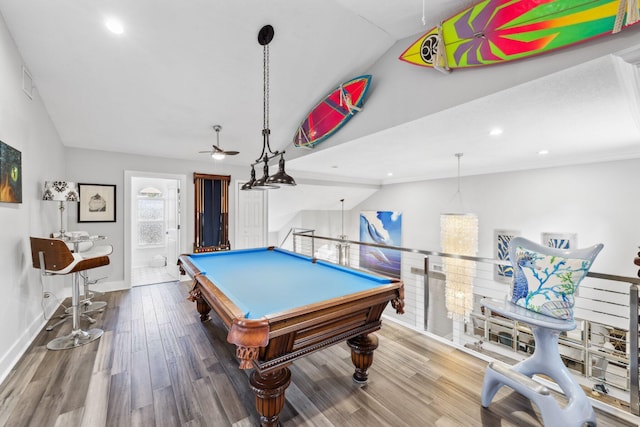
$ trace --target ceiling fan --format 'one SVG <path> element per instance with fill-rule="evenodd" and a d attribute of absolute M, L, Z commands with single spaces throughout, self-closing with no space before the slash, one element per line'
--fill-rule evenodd
<path fill-rule="evenodd" d="M 216 133 L 216 140 L 217 138 L 216 144 L 212 146 L 212 150 L 202 151 L 198 153 L 206 153 L 210 154 L 213 159 L 220 160 L 224 159 L 228 155 L 236 155 L 240 153 L 237 151 L 226 151 L 219 147 L 219 134 L 223 127 L 219 125 L 214 125 L 213 128 Z"/>

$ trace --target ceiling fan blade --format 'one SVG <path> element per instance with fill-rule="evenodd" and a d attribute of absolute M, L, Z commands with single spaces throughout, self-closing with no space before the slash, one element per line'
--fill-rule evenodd
<path fill-rule="evenodd" d="M 223 128 L 219 125 L 214 125 L 213 128 L 216 133 L 216 137 L 217 143 L 212 145 L 212 150 L 205 151 L 201 151 L 198 153 L 206 153 L 212 155 L 212 157 L 216 158 L 218 153 L 231 156 L 239 154 L 239 151 L 226 151 L 219 147 L 219 131 Z M 223 156 L 219 156 L 222 158 Z"/>

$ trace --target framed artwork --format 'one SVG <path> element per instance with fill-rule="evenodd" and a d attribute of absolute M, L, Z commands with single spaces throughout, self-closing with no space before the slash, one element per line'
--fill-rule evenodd
<path fill-rule="evenodd" d="M 515 237 L 520 235 L 520 231 L 516 230 L 506 230 L 498 229 L 494 231 L 495 256 L 499 260 L 510 261 L 509 252 L 509 242 Z M 505 283 L 511 283 L 513 275 L 513 267 L 510 265 L 495 265 L 494 272 L 494 280 Z"/>
<path fill-rule="evenodd" d="M 0 202 L 15 203 L 22 203 L 22 187 L 21 152 L 6 144 L 0 140 Z"/>
<path fill-rule="evenodd" d="M 565 249 L 573 249 L 577 248 L 577 234 L 573 233 L 554 233 L 544 232 L 541 239 L 542 241 L 542 245 L 554 248 Z"/>
<path fill-rule="evenodd" d="M 360 241 L 366 243 L 373 243 L 390 246 L 401 246 L 402 212 L 386 211 L 371 211 L 360 213 Z M 397 250 L 360 245 L 360 254 L 359 261 L 360 268 L 366 269 L 383 275 L 398 278 L 401 276 L 401 252 Z"/>
<path fill-rule="evenodd" d="M 79 199 L 78 208 L 78 222 L 116 222 L 116 185 L 93 184 L 79 183 L 78 186 Z"/>

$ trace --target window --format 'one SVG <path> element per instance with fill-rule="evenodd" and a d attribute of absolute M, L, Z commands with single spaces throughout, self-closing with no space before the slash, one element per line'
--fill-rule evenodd
<path fill-rule="evenodd" d="M 163 246 L 165 235 L 165 203 L 164 199 L 156 197 L 150 197 L 145 195 L 138 197 L 138 204 L 137 208 L 138 212 L 138 245 L 146 247 L 153 246 Z"/>

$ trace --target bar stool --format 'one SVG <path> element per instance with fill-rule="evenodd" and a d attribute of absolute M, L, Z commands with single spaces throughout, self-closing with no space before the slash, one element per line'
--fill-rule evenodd
<path fill-rule="evenodd" d="M 482 388 L 481 401 L 483 407 L 488 407 L 498 390 L 505 385 L 520 393 L 536 404 L 541 414 L 544 425 L 548 427 L 596 425 L 595 413 L 586 395 L 564 364 L 559 352 L 558 341 L 560 333 L 575 329 L 576 324 L 573 318 L 574 293 L 604 245 L 600 244 L 589 248 L 573 250 L 564 250 L 542 246 L 520 237 L 511 240 L 509 250 L 510 258 L 514 268 L 514 282 L 511 301 L 501 301 L 484 298 L 480 302 L 485 308 L 511 319 L 528 325 L 534 335 L 535 345 L 533 355 L 513 366 L 500 362 L 491 362 L 486 369 Z M 561 407 L 546 387 L 531 378 L 537 374 L 546 375 L 556 383 L 568 399 L 567 406 Z"/>
<path fill-rule="evenodd" d="M 56 338 L 48 343 L 47 348 L 51 350 L 58 350 L 74 348 L 91 342 L 101 337 L 104 331 L 96 328 L 86 330 L 82 330 L 79 325 L 79 316 L 80 272 L 110 264 L 109 256 L 103 255 L 92 256 L 88 251 L 84 254 L 72 252 L 62 239 L 30 237 L 33 268 L 39 268 L 43 275 L 61 275 L 72 274 L 72 305 L 71 309 L 72 327 L 71 333 L 65 336 Z"/>
<path fill-rule="evenodd" d="M 84 258 L 110 255 L 113 251 L 112 245 L 104 244 L 96 245 L 95 242 L 99 240 L 104 240 L 105 236 L 92 236 L 86 231 L 71 231 L 66 233 L 63 239 L 69 248 L 74 252 L 80 253 Z M 88 320 L 92 324 L 96 322 L 89 314 L 103 312 L 107 305 L 105 301 L 92 301 L 96 293 L 103 296 L 103 292 L 91 291 L 89 287 L 106 278 L 107 277 L 103 277 L 95 279 L 90 279 L 87 270 L 80 271 L 83 285 L 83 292 L 79 304 L 80 315 Z M 50 237 L 56 238 L 60 238 L 60 232 L 53 232 Z M 65 312 L 70 315 L 71 310 L 67 309 Z M 51 331 L 57 324 L 51 326 Z"/>

